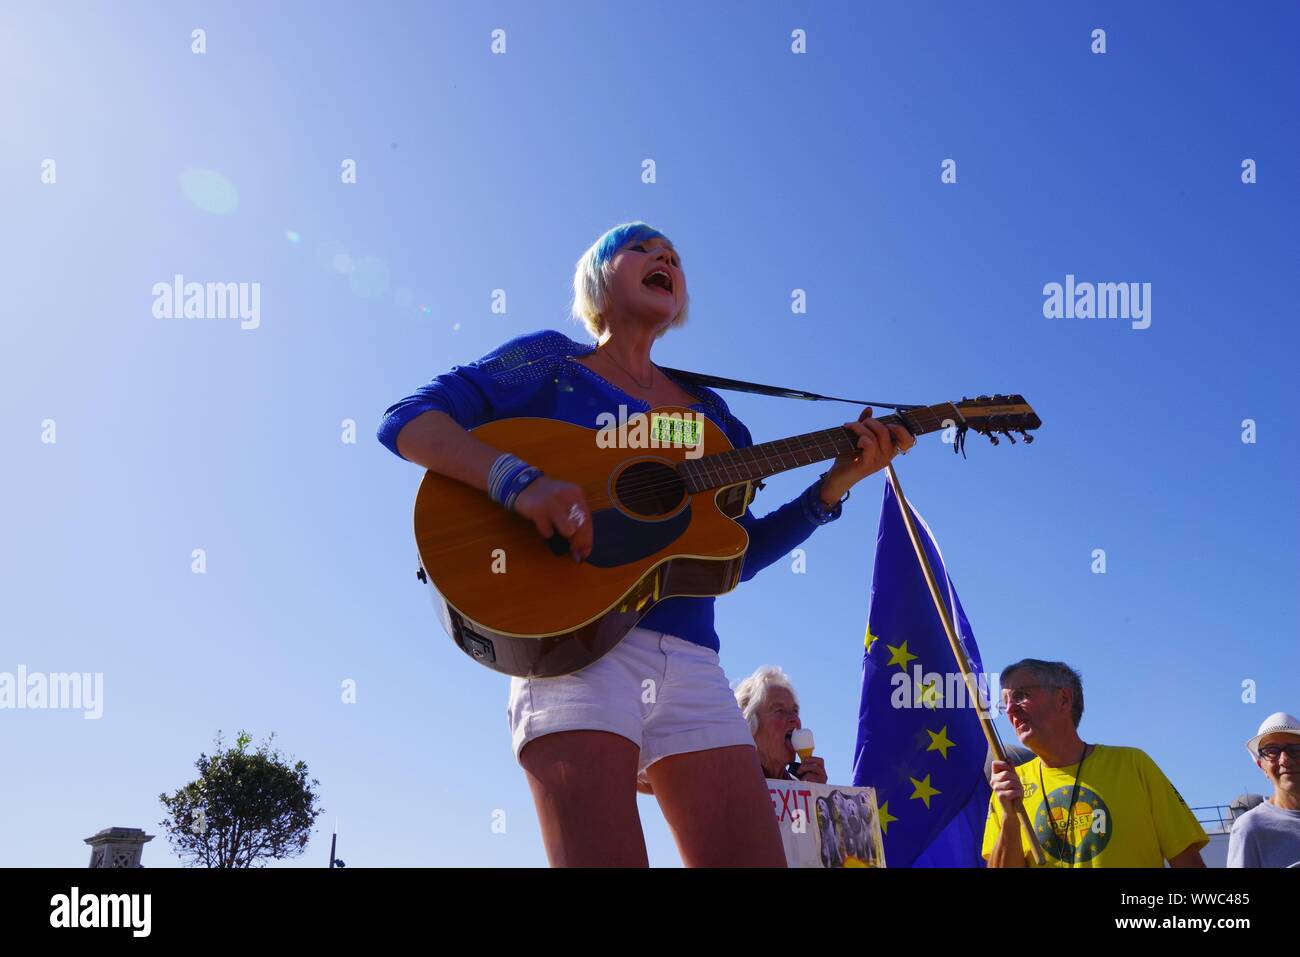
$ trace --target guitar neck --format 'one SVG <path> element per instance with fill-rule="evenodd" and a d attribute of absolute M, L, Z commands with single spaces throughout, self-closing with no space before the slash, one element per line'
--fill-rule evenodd
<path fill-rule="evenodd" d="M 756 481 L 775 474 L 840 456 L 857 448 L 858 434 L 843 426 L 837 427 L 704 456 L 680 463 L 678 469 L 692 494 L 747 481 Z M 964 421 L 952 402 L 939 405 L 913 409 L 877 418 L 883 424 L 898 424 L 917 436 L 944 429 L 946 423 Z"/>

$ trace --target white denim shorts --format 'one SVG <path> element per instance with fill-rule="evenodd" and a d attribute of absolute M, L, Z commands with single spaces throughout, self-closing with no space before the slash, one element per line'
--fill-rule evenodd
<path fill-rule="evenodd" d="M 615 733 L 636 743 L 640 749 L 639 771 L 670 755 L 737 745 L 755 746 L 752 734 L 730 688 L 716 652 L 673 635 L 635 627 L 612 651 L 574 674 L 548 678 L 512 678 L 507 709 L 515 756 L 533 739 L 551 733 L 576 730 L 599 730 Z"/>

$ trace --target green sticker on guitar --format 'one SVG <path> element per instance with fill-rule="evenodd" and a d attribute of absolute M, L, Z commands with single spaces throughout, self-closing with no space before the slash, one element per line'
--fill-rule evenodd
<path fill-rule="evenodd" d="M 663 414 L 651 414 L 651 434 L 654 441 L 671 446 L 696 447 L 702 440 L 702 421 L 695 419 L 685 419 L 679 416 Z"/>

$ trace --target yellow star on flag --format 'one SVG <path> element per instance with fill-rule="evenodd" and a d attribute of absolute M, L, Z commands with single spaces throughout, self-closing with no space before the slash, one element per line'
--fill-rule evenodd
<path fill-rule="evenodd" d="M 876 636 L 871 633 L 869 623 L 866 628 L 864 641 L 866 652 L 870 653 L 873 643 L 878 640 L 878 636 Z"/>
<path fill-rule="evenodd" d="M 921 693 L 921 703 L 926 707 L 932 709 L 938 707 L 940 696 L 940 692 L 938 686 L 938 679 L 936 678 L 929 683 L 922 686 Z"/>
<path fill-rule="evenodd" d="M 923 780 L 919 781 L 914 778 L 910 778 L 911 782 L 915 786 L 915 791 L 909 798 L 914 799 L 919 798 L 923 800 L 928 810 L 930 807 L 930 798 L 942 792 L 932 787 L 930 783 L 930 775 L 927 775 Z"/>
<path fill-rule="evenodd" d="M 906 640 L 898 647 L 886 644 L 891 654 L 890 658 L 886 665 L 887 666 L 896 664 L 905 671 L 908 663 L 913 660 L 917 660 L 918 656 L 913 655 L 908 651 L 907 644 Z"/>
<path fill-rule="evenodd" d="M 889 813 L 889 802 L 887 801 L 879 807 L 879 819 L 881 827 L 883 833 L 887 835 L 888 827 L 889 823 L 899 819 Z"/>
<path fill-rule="evenodd" d="M 932 740 L 926 750 L 929 751 L 940 751 L 942 756 L 946 761 L 947 753 L 947 749 L 955 746 L 955 743 L 948 739 L 945 725 L 937 732 L 926 730 Z"/>

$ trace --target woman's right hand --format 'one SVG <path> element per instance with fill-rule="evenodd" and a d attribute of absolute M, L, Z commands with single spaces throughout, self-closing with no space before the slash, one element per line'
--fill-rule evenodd
<path fill-rule="evenodd" d="M 558 532 L 569 540 L 570 554 L 579 562 L 586 558 L 592 550 L 593 538 L 591 515 L 581 488 L 575 484 L 542 476 L 528 485 L 515 501 L 513 510 L 531 520 L 543 538 L 548 539 Z M 575 504 L 583 516 L 580 522 L 571 517 L 570 513 Z"/>

